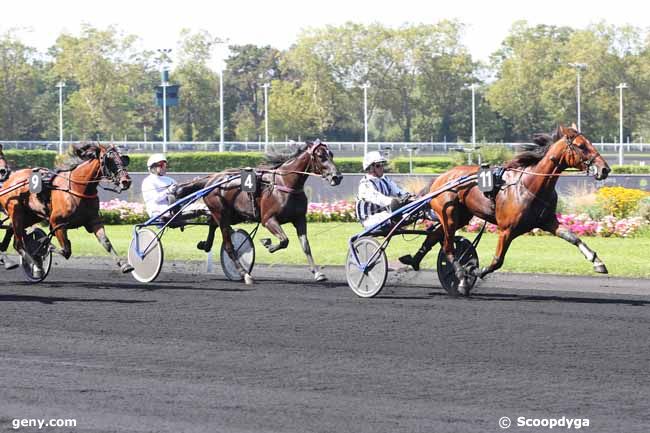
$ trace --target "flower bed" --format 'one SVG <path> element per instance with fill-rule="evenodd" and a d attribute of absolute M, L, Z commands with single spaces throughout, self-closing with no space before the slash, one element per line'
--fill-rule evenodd
<path fill-rule="evenodd" d="M 648 225 L 648 221 L 641 217 L 619 218 L 610 215 L 597 220 L 592 219 L 586 214 L 557 214 L 558 222 L 579 236 L 622 237 L 629 237 L 635 234 L 642 227 Z M 101 202 L 100 211 L 105 224 L 133 224 L 142 223 L 148 219 L 143 204 L 123 201 L 118 199 L 114 199 L 108 202 Z M 308 204 L 307 217 L 308 222 L 356 222 L 355 209 L 355 203 L 350 201 L 342 200 L 330 203 L 312 203 Z M 474 217 L 463 230 L 470 233 L 479 231 L 484 220 Z M 486 229 L 489 232 L 496 232 L 498 227 L 488 222 Z M 536 235 L 546 234 L 546 232 L 536 229 L 530 233 Z"/>
<path fill-rule="evenodd" d="M 641 228 L 649 223 L 640 217 L 620 218 L 612 216 L 606 216 L 599 220 L 593 220 L 586 214 L 571 214 L 567 215 L 557 214 L 557 218 L 561 225 L 567 227 L 574 233 L 579 236 L 620 237 L 629 237 L 633 235 Z M 464 229 L 467 232 L 473 233 L 479 231 L 483 223 L 481 219 L 474 217 Z M 528 234 L 537 235 L 549 234 L 541 229 L 535 229 Z M 486 227 L 486 231 L 492 232 L 496 232 L 497 227 L 489 222 Z"/>

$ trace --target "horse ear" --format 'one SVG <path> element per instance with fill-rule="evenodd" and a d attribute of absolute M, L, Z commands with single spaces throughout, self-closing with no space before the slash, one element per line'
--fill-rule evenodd
<path fill-rule="evenodd" d="M 558 124 L 556 135 L 559 137 L 565 136 L 567 133 L 566 129 L 562 124 Z"/>
<path fill-rule="evenodd" d="M 576 131 L 578 131 L 578 128 L 576 124 L 574 123 L 572 123 L 571 128 L 575 130 Z"/>

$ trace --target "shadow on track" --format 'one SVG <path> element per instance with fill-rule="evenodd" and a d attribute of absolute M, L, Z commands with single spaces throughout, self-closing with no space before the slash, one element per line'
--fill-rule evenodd
<path fill-rule="evenodd" d="M 605 298 L 582 297 L 550 295 L 528 295 L 508 294 L 486 293 L 478 293 L 472 295 L 468 300 L 494 301 L 503 302 L 550 302 L 573 303 L 615 305 L 644 306 L 650 305 L 650 301 L 631 299 Z M 432 293 L 433 296 L 445 296 L 444 294 Z"/>
<path fill-rule="evenodd" d="M 53 304 L 59 302 L 78 302 L 85 303 L 89 302 L 98 303 L 111 303 L 130 304 L 153 303 L 158 301 L 129 300 L 123 299 L 87 299 L 79 298 L 57 297 L 29 296 L 31 295 L 0 295 L 0 302 L 39 302 L 45 304 Z"/>
<path fill-rule="evenodd" d="M 72 285 L 80 285 L 89 289 L 102 290 L 137 290 L 150 292 L 154 292 L 160 290 L 181 290 L 227 292 L 245 292 L 255 290 L 255 289 L 242 288 L 196 287 L 189 285 L 179 285 L 177 281 L 158 279 L 155 284 L 137 283 L 114 283 L 78 281 L 52 282 L 48 282 L 48 286 L 55 288 L 66 288 Z M 205 281 L 224 282 L 230 282 L 228 279 L 218 280 L 207 280 Z"/>

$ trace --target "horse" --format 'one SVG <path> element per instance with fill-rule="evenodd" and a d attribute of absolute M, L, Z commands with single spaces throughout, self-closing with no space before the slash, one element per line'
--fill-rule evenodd
<path fill-rule="evenodd" d="M 311 271 L 316 281 L 326 281 L 325 275 L 316 268 L 307 236 L 307 226 L 306 217 L 308 200 L 303 188 L 309 175 L 320 175 L 333 186 L 341 184 L 342 176 L 334 164 L 332 152 L 325 143 L 316 140 L 307 142 L 290 155 L 283 155 L 271 153 L 266 155 L 269 164 L 258 167 L 256 171 L 259 187 L 258 192 L 252 195 L 241 190 L 241 179 L 237 178 L 223 184 L 203 198 L 212 217 L 207 239 L 198 243 L 197 247 L 207 252 L 212 248 L 216 228 L 220 226 L 224 247 L 246 284 L 253 284 L 253 279 L 237 259 L 231 238 L 232 226 L 245 221 L 254 221 L 260 223 L 266 228 L 280 241 L 273 245 L 271 239 L 261 239 L 262 244 L 272 253 L 287 247 L 290 241 L 280 225 L 290 222 L 294 225 L 303 251 L 308 260 Z M 239 174 L 239 170 L 227 170 L 179 186 L 174 194 L 180 198 L 220 181 L 228 176 Z"/>
<path fill-rule="evenodd" d="M 493 196 L 480 192 L 476 181 L 467 182 L 440 194 L 431 200 L 430 206 L 440 219 L 442 236 L 442 248 L 459 281 L 458 290 L 451 295 L 468 295 L 469 286 L 467 278 L 471 276 L 482 278 L 500 268 L 511 242 L 517 237 L 535 228 L 545 230 L 576 246 L 586 259 L 592 263 L 595 272 L 608 273 L 606 266 L 584 242 L 567 228 L 560 225 L 556 217 L 557 195 L 555 188 L 559 176 L 566 168 L 574 168 L 586 172 L 597 180 L 606 179 L 611 169 L 588 138 L 573 126 L 566 128 L 560 124 L 552 136 L 545 134 L 536 134 L 533 139 L 534 144 L 525 145 L 522 151 L 504 166 L 503 183 Z M 455 257 L 454 236 L 456 230 L 468 224 L 473 215 L 497 225 L 498 229 L 498 242 L 495 255 L 489 266 L 479 269 L 465 269 Z M 442 187 L 448 182 L 477 172 L 477 166 L 459 166 L 448 171 L 437 178 L 431 185 L 430 192 Z"/>
<path fill-rule="evenodd" d="M 106 234 L 99 213 L 99 202 L 97 188 L 100 181 L 106 179 L 111 181 L 117 189 L 103 187 L 118 192 L 128 189 L 132 183 L 126 168 L 129 162 L 128 156 L 120 154 L 117 148 L 113 145 L 106 146 L 98 143 L 82 143 L 72 146 L 72 154 L 81 161 L 66 170 L 61 170 L 55 173 L 39 168 L 31 168 L 19 170 L 11 174 L 3 186 L 5 191 L 13 187 L 11 191 L 0 196 L 0 204 L 11 218 L 14 235 L 14 247 L 26 263 L 32 266 L 34 276 L 39 279 L 43 272 L 42 265 L 25 248 L 25 229 L 39 222 L 48 222 L 50 227 L 50 234 L 55 236 L 61 248 L 53 250 L 67 259 L 71 256 L 71 244 L 67 236 L 67 230 L 83 226 L 89 233 L 94 233 L 101 245 L 113 256 L 123 273 L 131 272 L 134 268 L 129 264 L 121 261 Z M 45 177 L 41 192 L 30 192 L 29 179 L 36 171 Z"/>
<path fill-rule="evenodd" d="M 10 260 L 5 254 L 13 235 L 13 231 L 11 227 L 4 226 L 5 222 L 10 218 L 7 217 L 2 217 L 2 225 L 5 229 L 5 233 L 0 245 L 0 264 L 3 264 L 7 270 L 16 268 L 18 264 Z M 0 143 L 0 187 L 7 179 L 11 173 L 11 169 L 3 152 L 3 147 Z M 0 213 L 5 213 L 1 207 L 0 209 Z"/>

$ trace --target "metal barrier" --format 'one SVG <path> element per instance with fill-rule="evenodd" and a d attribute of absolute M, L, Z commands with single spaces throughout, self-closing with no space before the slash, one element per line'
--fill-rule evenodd
<path fill-rule="evenodd" d="M 471 144 L 454 142 L 368 142 L 368 150 L 379 150 L 394 155 L 406 156 L 411 155 L 424 155 L 445 154 L 450 151 L 466 149 L 471 151 Z M 175 142 L 168 142 L 166 146 L 168 152 L 190 152 L 201 151 L 218 152 L 220 144 L 218 141 L 193 142 Z M 164 144 L 159 141 L 110 141 L 129 153 L 148 153 L 161 152 Z M 5 149 L 49 150 L 58 151 L 60 141 L 0 141 Z M 364 142 L 353 142 L 327 141 L 330 147 L 338 156 L 358 156 L 363 154 Z M 224 143 L 225 151 L 250 151 L 261 152 L 265 150 L 265 143 L 258 141 L 230 141 Z M 646 143 L 623 143 L 623 153 L 641 153 L 650 155 L 650 145 Z M 283 151 L 294 149 L 299 143 L 291 141 L 277 141 L 268 143 L 268 149 Z M 618 154 L 621 146 L 619 143 L 594 143 L 599 152 L 604 153 Z M 477 143 L 476 146 L 484 146 L 503 145 L 514 150 L 523 143 Z M 69 145 L 80 141 L 63 141 L 64 150 Z"/>

